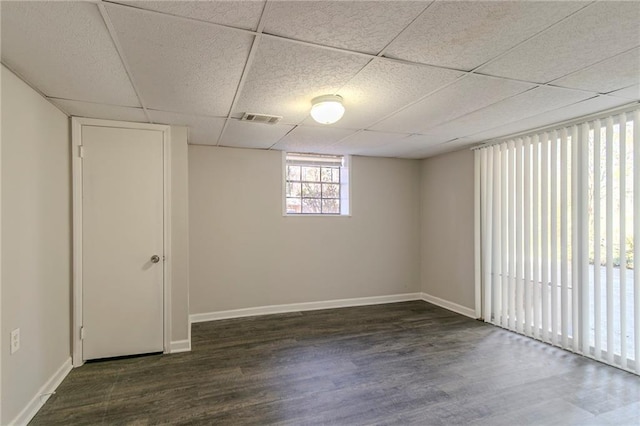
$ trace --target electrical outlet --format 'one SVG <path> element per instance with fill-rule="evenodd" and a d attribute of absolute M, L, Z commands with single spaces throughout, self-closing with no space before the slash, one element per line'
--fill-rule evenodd
<path fill-rule="evenodd" d="M 20 349 L 20 329 L 18 328 L 11 331 L 11 336 L 10 353 L 12 354 L 16 352 Z"/>

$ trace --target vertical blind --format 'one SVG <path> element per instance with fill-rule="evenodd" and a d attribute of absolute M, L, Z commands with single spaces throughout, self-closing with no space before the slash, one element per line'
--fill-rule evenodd
<path fill-rule="evenodd" d="M 477 288 L 482 289 L 476 308 L 485 321 L 640 374 L 640 265 L 635 265 L 635 260 L 640 258 L 640 248 L 634 244 L 640 234 L 640 110 L 636 105 L 598 118 L 523 136 L 475 150 L 476 174 L 476 231 Z"/>

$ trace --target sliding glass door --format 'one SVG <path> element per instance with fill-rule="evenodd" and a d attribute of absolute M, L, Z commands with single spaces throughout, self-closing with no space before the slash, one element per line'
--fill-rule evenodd
<path fill-rule="evenodd" d="M 479 230 L 476 234 L 477 284 L 482 294 L 477 307 L 485 321 L 635 372 L 640 370 L 640 311 L 640 267 L 635 267 L 634 261 L 640 254 L 634 243 L 640 233 L 640 111 L 636 106 L 584 121 L 519 137 L 477 149 L 475 153 L 476 169 L 476 224 Z"/>

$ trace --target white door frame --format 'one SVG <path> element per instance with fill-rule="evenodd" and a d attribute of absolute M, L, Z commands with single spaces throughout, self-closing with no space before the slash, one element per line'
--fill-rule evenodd
<path fill-rule="evenodd" d="M 171 249 L 171 141 L 170 126 L 162 125 L 72 117 L 72 147 L 71 154 L 72 158 L 73 216 L 73 303 L 72 344 L 73 366 L 78 367 L 83 364 L 81 329 L 83 325 L 83 315 L 82 296 L 83 292 L 82 271 L 82 225 L 83 221 L 82 202 L 82 176 L 83 172 L 82 153 L 82 126 L 92 126 L 159 131 L 163 132 L 163 166 L 164 220 L 163 229 L 164 245 L 163 280 L 164 314 L 164 353 L 170 353 L 171 319 L 171 266 L 172 262 Z"/>

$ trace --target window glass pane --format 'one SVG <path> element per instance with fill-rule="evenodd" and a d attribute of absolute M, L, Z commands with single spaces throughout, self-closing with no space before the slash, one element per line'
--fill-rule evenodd
<path fill-rule="evenodd" d="M 339 214 L 340 212 L 339 200 L 337 199 L 325 199 L 323 200 L 322 201 L 322 209 L 323 213 L 334 214 Z"/>
<path fill-rule="evenodd" d="M 287 198 L 286 203 L 287 203 L 286 208 L 287 213 L 301 213 L 301 199 L 299 198 Z"/>
<path fill-rule="evenodd" d="M 303 183 L 302 186 L 302 196 L 305 197 L 315 197 L 319 198 L 321 195 L 321 188 L 320 184 L 314 183 Z"/>
<path fill-rule="evenodd" d="M 300 180 L 300 166 L 296 166 L 288 165 L 287 168 L 287 180 Z"/>
<path fill-rule="evenodd" d="M 331 168 L 323 167 L 321 172 L 322 182 L 333 182 L 332 171 L 333 169 Z"/>
<path fill-rule="evenodd" d="M 323 198 L 339 198 L 340 191 L 340 187 L 339 184 L 322 184 L 322 194 Z"/>
<path fill-rule="evenodd" d="M 319 182 L 320 180 L 320 167 L 314 167 L 302 166 L 302 180 L 315 182 Z"/>
<path fill-rule="evenodd" d="M 287 182 L 286 185 L 286 196 L 289 197 L 300 197 L 301 195 L 301 183 L 297 182 Z"/>
<path fill-rule="evenodd" d="M 321 213 L 321 200 L 319 199 L 302 199 L 302 213 Z"/>
<path fill-rule="evenodd" d="M 333 168 L 332 171 L 332 182 L 336 183 L 340 183 L 340 169 L 338 168 Z"/>

